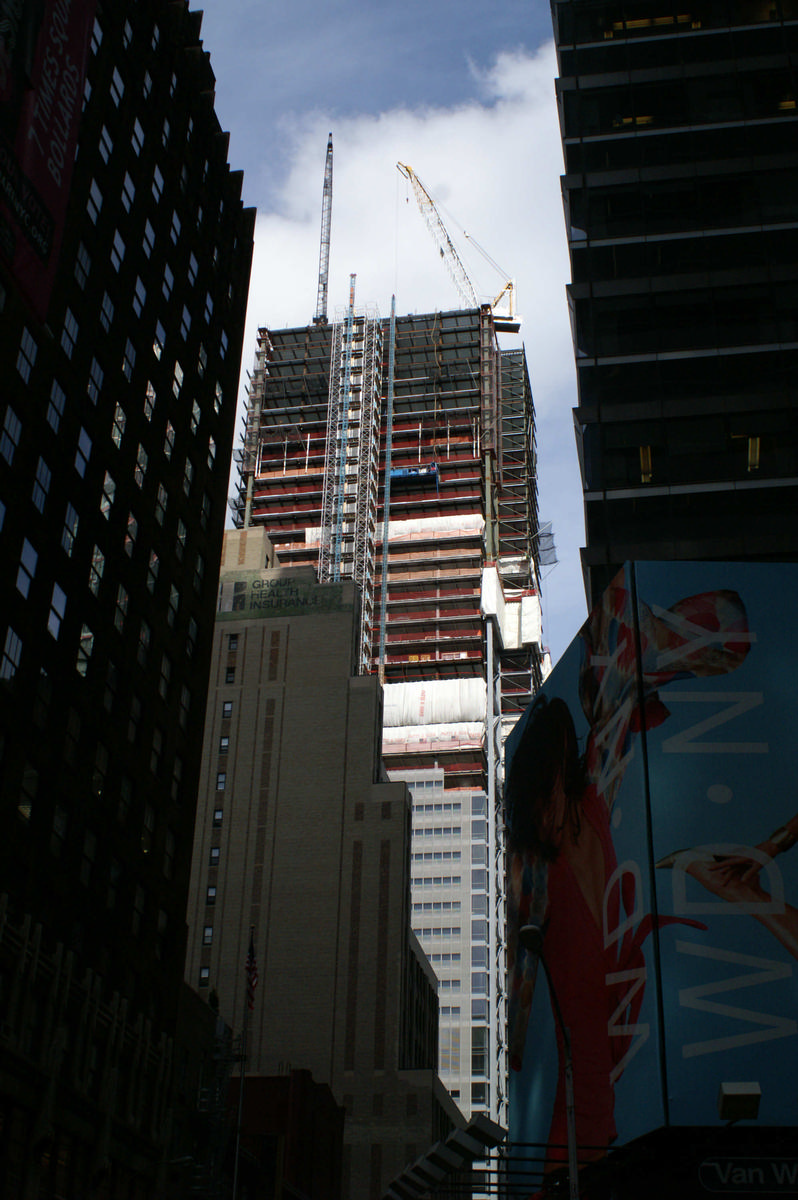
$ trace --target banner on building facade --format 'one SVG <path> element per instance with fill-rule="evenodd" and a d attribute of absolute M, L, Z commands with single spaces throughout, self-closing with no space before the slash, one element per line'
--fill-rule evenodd
<path fill-rule="evenodd" d="M 505 800 L 508 841 L 508 910 L 510 1089 L 510 1137 L 518 1147 L 539 1144 L 548 1170 L 566 1163 L 565 1046 L 540 962 L 518 936 L 522 926 L 540 927 L 544 958 L 572 1044 L 577 1139 L 583 1161 L 665 1125 L 719 1125 L 718 1098 L 721 1084 L 758 1084 L 760 1125 L 798 1124 L 798 1093 L 794 1085 L 798 1045 L 798 752 L 792 727 L 797 655 L 793 632 L 798 566 L 787 564 L 639 563 L 621 571 L 507 741 Z"/>
<path fill-rule="evenodd" d="M 96 6 L 93 0 L 0 0 L 0 253 L 38 317 L 44 321 L 54 278 L 68 203 L 83 100 L 86 69 Z"/>

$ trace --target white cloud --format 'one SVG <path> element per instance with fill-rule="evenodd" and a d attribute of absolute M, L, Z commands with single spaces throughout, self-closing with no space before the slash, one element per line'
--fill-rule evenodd
<path fill-rule="evenodd" d="M 548 576 L 544 596 L 544 625 L 555 659 L 576 631 L 585 613 L 577 547 L 582 543 L 581 495 L 570 411 L 577 399 L 565 290 L 568 262 L 559 183 L 562 157 L 554 96 L 555 57 L 551 43 L 534 54 L 504 52 L 479 79 L 484 100 L 449 108 L 402 108 L 332 122 L 324 112 L 307 114 L 287 133 L 290 167 L 277 199 L 276 210 L 258 216 L 243 365 L 251 369 L 258 325 L 280 328 L 310 323 L 315 312 L 324 157 L 328 130 L 333 130 L 335 160 L 328 312 L 331 320 L 347 302 L 350 272 L 357 273 L 356 304 L 375 304 L 387 316 L 394 291 L 399 313 L 459 307 L 460 300 L 421 217 L 410 187 L 395 168 L 399 159 L 413 166 L 444 212 L 444 219 L 482 299 L 492 298 L 504 281 L 460 234 L 465 229 L 517 280 L 519 310 L 524 318 L 520 339 L 504 336 L 503 345 L 525 343 L 537 413 L 541 520 L 552 520 L 561 563 Z"/>

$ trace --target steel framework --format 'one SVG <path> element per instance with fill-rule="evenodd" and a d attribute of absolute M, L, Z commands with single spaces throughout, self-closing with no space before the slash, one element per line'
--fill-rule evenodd
<path fill-rule="evenodd" d="M 378 505 L 381 399 L 382 325 L 376 310 L 354 312 L 355 276 L 350 276 L 350 300 L 346 315 L 333 326 L 324 472 L 323 479 L 318 573 L 321 583 L 352 578 L 360 590 L 361 608 L 358 673 L 370 671 L 374 602 L 375 546 Z"/>

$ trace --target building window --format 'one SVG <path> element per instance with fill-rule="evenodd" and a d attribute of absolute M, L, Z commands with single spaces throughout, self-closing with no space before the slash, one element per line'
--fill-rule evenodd
<path fill-rule="evenodd" d="M 169 301 L 172 292 L 174 281 L 174 275 L 168 263 L 166 263 L 164 267 L 164 275 L 162 285 L 162 293 L 165 299 Z"/>
<path fill-rule="evenodd" d="M 189 283 L 193 285 L 196 281 L 198 269 L 198 262 L 193 252 L 191 252 L 189 257 L 188 276 Z"/>
<path fill-rule="evenodd" d="M 209 862 L 212 867 L 219 865 L 220 855 L 220 847 L 212 847 L 210 850 L 210 855 Z"/>
<path fill-rule="evenodd" d="M 140 442 L 137 452 L 136 464 L 134 477 L 136 483 L 139 488 L 143 487 L 148 465 L 148 456 L 144 447 Z"/>
<path fill-rule="evenodd" d="M 205 371 L 207 366 L 207 353 L 203 344 L 201 343 L 199 347 L 198 356 L 197 371 L 200 378 L 204 378 Z"/>
<path fill-rule="evenodd" d="M 74 269 L 75 278 L 82 290 L 87 281 L 90 270 L 91 260 L 85 245 L 81 242 L 78 247 Z"/>
<path fill-rule="evenodd" d="M 153 352 L 157 360 L 160 360 L 163 352 L 165 341 L 165 331 L 161 321 L 157 319 L 153 341 Z"/>
<path fill-rule="evenodd" d="M 164 181 L 162 173 L 157 165 L 154 168 L 152 188 L 152 194 L 156 202 L 159 202 L 163 191 Z"/>
<path fill-rule="evenodd" d="M 168 148 L 171 131 L 171 126 L 168 117 L 165 117 L 162 128 L 162 145 L 164 149 Z"/>
<path fill-rule="evenodd" d="M 171 661 L 167 655 L 163 653 L 161 661 L 159 683 L 159 693 L 164 700 L 167 699 L 171 674 Z"/>
<path fill-rule="evenodd" d="M 176 399 L 179 397 L 184 378 L 184 372 L 178 360 L 175 363 L 173 379 L 173 393 Z"/>
<path fill-rule="evenodd" d="M 126 555 L 132 558 L 134 550 L 137 533 L 137 521 L 133 513 L 129 511 L 124 541 L 124 550 Z"/>
<path fill-rule="evenodd" d="M 97 404 L 102 386 L 104 373 L 97 359 L 93 357 L 90 367 L 87 389 L 88 396 L 93 404 Z"/>
<path fill-rule="evenodd" d="M 227 776 L 226 772 L 222 771 L 217 773 L 216 780 L 216 791 L 224 791 L 226 787 L 226 780 Z"/>
<path fill-rule="evenodd" d="M 135 186 L 130 174 L 126 172 L 122 189 L 121 198 L 123 206 L 128 213 L 133 205 L 135 195 Z"/>
<path fill-rule="evenodd" d="M 217 808 L 214 810 L 212 823 L 214 828 L 221 828 L 223 821 L 223 808 Z"/>
<path fill-rule="evenodd" d="M 96 224 L 102 207 L 103 201 L 102 193 L 96 181 L 92 180 L 90 187 L 87 203 L 87 208 L 88 214 L 92 223 Z"/>
<path fill-rule="evenodd" d="M 96 597 L 99 593 L 101 579 L 103 575 L 105 558 L 103 553 L 99 547 L 95 544 L 92 555 L 92 560 L 90 565 L 89 580 L 88 584 L 90 592 Z"/>
<path fill-rule="evenodd" d="M 50 850 L 54 857 L 60 857 L 66 838 L 68 826 L 68 814 L 65 808 L 57 804 L 53 814 L 50 842 Z"/>
<path fill-rule="evenodd" d="M 107 333 L 110 331 L 114 315 L 114 305 L 107 291 L 103 297 L 99 318 L 101 325 Z"/>
<path fill-rule="evenodd" d="M 23 327 L 20 348 L 18 353 L 16 365 L 17 370 L 25 383 L 29 382 L 31 372 L 35 362 L 37 353 L 37 344 L 27 328 Z"/>
<path fill-rule="evenodd" d="M 183 490 L 185 495 L 189 496 L 194 476 L 194 467 L 193 463 L 189 457 L 187 456 L 184 468 Z"/>
<path fill-rule="evenodd" d="M 115 407 L 112 429 L 112 441 L 118 449 L 121 445 L 126 424 L 126 415 L 121 405 L 118 402 Z"/>
<path fill-rule="evenodd" d="M 178 804 L 181 798 L 181 791 L 183 767 L 182 759 L 176 755 L 174 761 L 172 773 L 171 794 L 171 799 Z"/>
<path fill-rule="evenodd" d="M 88 664 L 92 654 L 94 637 L 93 633 L 88 626 L 84 624 L 81 631 L 77 653 L 76 666 L 76 670 L 82 676 L 86 676 L 88 669 Z"/>
<path fill-rule="evenodd" d="M 144 306 L 146 302 L 146 289 L 144 284 L 140 277 L 137 277 L 134 288 L 133 305 L 134 312 L 137 317 L 141 317 Z"/>
<path fill-rule="evenodd" d="M 146 257 L 150 259 L 155 243 L 155 232 L 151 222 L 147 218 L 145 226 L 142 245 Z"/>
<path fill-rule="evenodd" d="M 99 144 L 99 151 L 103 160 L 107 165 L 113 149 L 113 143 L 107 127 L 103 125 L 100 135 Z"/>
<path fill-rule="evenodd" d="M 213 311 L 213 300 L 209 292 L 206 292 L 204 315 L 206 323 L 210 323 Z"/>
<path fill-rule="evenodd" d="M 191 324 L 191 315 L 186 305 L 183 306 L 180 330 L 181 335 L 185 341 L 189 335 Z"/>
<path fill-rule="evenodd" d="M 233 701 L 224 701 L 223 704 L 223 711 L 222 715 L 224 719 L 228 719 L 232 717 L 233 707 Z"/>
<path fill-rule="evenodd" d="M 146 620 L 142 619 L 140 628 L 138 645 L 137 650 L 137 660 L 140 666 L 145 667 L 151 639 L 151 630 L 149 625 Z"/>
<path fill-rule="evenodd" d="M 191 659 L 196 649 L 198 634 L 198 628 L 195 620 L 192 616 L 189 621 L 186 637 L 186 655 Z"/>
<path fill-rule="evenodd" d="M 208 452 L 207 463 L 209 470 L 212 470 L 215 462 L 216 446 L 215 439 L 210 436 L 208 446 Z"/>
<path fill-rule="evenodd" d="M 157 776 L 163 747 L 163 736 L 161 730 L 156 728 L 153 733 L 151 756 L 150 757 L 150 770 L 152 774 Z"/>
<path fill-rule="evenodd" d="M 182 561 L 184 556 L 187 532 L 186 526 L 182 519 L 178 518 L 176 538 L 175 549 L 175 554 L 178 561 Z"/>
<path fill-rule="evenodd" d="M 137 158 L 144 148 L 144 131 L 138 117 L 133 122 L 133 131 L 131 135 L 131 144 L 133 147 L 133 151 Z M 145 78 L 145 85 L 149 75 L 149 71 Z"/>
<path fill-rule="evenodd" d="M 143 84 L 143 95 L 145 99 L 149 97 L 152 87 L 152 78 L 148 70 L 145 73 Z"/>
<path fill-rule="evenodd" d="M 100 512 L 107 521 L 110 517 L 110 512 L 114 501 L 116 485 L 110 473 L 106 471 L 103 486 L 103 491 L 100 503 Z"/>
<path fill-rule="evenodd" d="M 190 422 L 190 429 L 192 434 L 196 434 L 199 427 L 201 416 L 201 408 L 196 398 L 193 402 L 191 419 Z"/>
<path fill-rule="evenodd" d="M 201 966 L 199 973 L 199 986 L 204 987 L 209 985 L 209 966 Z"/>
<path fill-rule="evenodd" d="M 181 228 L 181 224 L 180 219 L 176 211 L 173 212 L 170 233 L 171 241 L 176 245 L 180 236 Z"/>
<path fill-rule="evenodd" d="M 227 667 L 225 675 L 225 684 L 235 684 L 235 667 Z"/>
<path fill-rule="evenodd" d="M 43 513 L 46 499 L 49 490 L 51 479 L 51 472 L 44 460 L 40 457 L 38 461 L 32 495 L 33 502 L 39 511 Z"/>
<path fill-rule="evenodd" d="M 217 890 L 215 885 L 209 885 L 206 889 L 206 905 L 215 905 Z"/>
<path fill-rule="evenodd" d="M 223 402 L 223 391 L 219 382 L 217 380 L 215 387 L 214 410 L 217 415 L 220 413 Z"/>
<path fill-rule="evenodd" d="M 204 559 L 201 553 L 198 553 L 196 558 L 193 581 L 194 590 L 200 595 L 204 576 Z"/>
<path fill-rule="evenodd" d="M 22 642 L 11 626 L 7 627 L 2 659 L 0 663 L 0 680 L 10 680 L 15 674 L 18 668 L 21 656 Z"/>
<path fill-rule="evenodd" d="M 204 925 L 202 942 L 203 946 L 208 946 L 212 945 L 213 937 L 213 925 Z"/>
<path fill-rule="evenodd" d="M 168 499 L 168 494 L 166 489 L 163 485 L 159 483 L 155 508 L 155 519 L 161 525 L 163 525 L 165 517 Z"/>
<path fill-rule="evenodd" d="M 137 695 L 134 695 L 131 700 L 127 733 L 127 738 L 130 743 L 134 745 L 137 740 L 142 708 L 141 701 Z"/>
<path fill-rule="evenodd" d="M 172 627 L 176 624 L 180 600 L 179 591 L 173 583 L 170 587 L 170 592 L 169 607 L 167 615 L 167 620 L 170 627 Z"/>
<path fill-rule="evenodd" d="M 92 444 L 90 437 L 84 428 L 81 428 L 79 435 L 74 465 L 76 470 L 80 477 L 84 477 L 87 465 L 91 454 Z"/>
<path fill-rule="evenodd" d="M 211 506 L 211 500 L 208 492 L 204 492 L 203 494 L 200 512 L 200 526 L 203 531 L 207 531 L 210 516 Z"/>
<path fill-rule="evenodd" d="M 165 837 L 163 864 L 163 873 L 165 878 L 172 879 L 174 872 L 174 862 L 176 847 L 176 839 L 174 833 L 170 830 L 168 830 Z"/>
<path fill-rule="evenodd" d="M 128 601 L 129 599 L 127 591 L 123 585 L 119 584 L 117 592 L 114 619 L 114 626 L 120 634 L 123 630 L 128 608 Z"/>
<path fill-rule="evenodd" d="M 118 107 L 124 93 L 124 82 L 118 68 L 114 67 L 110 90 L 111 97 L 115 106 Z"/>
<path fill-rule="evenodd" d="M 150 380 L 148 380 L 145 391 L 144 414 L 147 421 L 151 421 L 154 411 L 156 400 L 156 392 Z"/>
<path fill-rule="evenodd" d="M 61 417 L 63 414 L 65 403 L 65 393 L 59 384 L 54 380 L 51 386 L 50 396 L 47 413 L 47 420 L 54 432 L 58 432 Z"/>
<path fill-rule="evenodd" d="M 219 753 L 224 754 L 228 753 L 229 749 L 229 736 L 225 735 L 221 735 L 219 741 Z"/>
<path fill-rule="evenodd" d="M 159 570 L 159 557 L 153 549 L 150 554 L 146 586 L 150 594 L 154 594 Z"/>
<path fill-rule="evenodd" d="M 13 465 L 14 456 L 18 445 L 21 433 L 21 423 L 13 409 L 9 406 L 6 411 L 2 434 L 0 434 L 0 454 L 5 459 L 9 466 Z"/>
<path fill-rule="evenodd" d="M 124 353 L 122 370 L 125 377 L 129 380 L 131 379 L 135 361 L 136 354 L 135 349 L 130 339 L 127 339 Z"/>
<path fill-rule="evenodd" d="M 61 545 L 68 557 L 71 556 L 78 527 L 79 517 L 77 511 L 71 502 L 67 502 L 61 540 Z"/>
<path fill-rule="evenodd" d="M 78 323 L 71 309 L 67 308 L 65 315 L 63 328 L 61 338 L 61 345 L 68 358 L 72 358 L 79 331 Z"/>
<path fill-rule="evenodd" d="M 91 41 L 91 52 L 94 56 L 98 53 L 102 40 L 102 29 L 99 22 L 99 19 L 95 19 L 92 32 Z"/>
<path fill-rule="evenodd" d="M 26 538 L 23 545 L 16 581 L 16 587 L 22 596 L 27 598 L 29 593 L 31 583 L 35 575 L 38 558 L 38 553 Z"/>

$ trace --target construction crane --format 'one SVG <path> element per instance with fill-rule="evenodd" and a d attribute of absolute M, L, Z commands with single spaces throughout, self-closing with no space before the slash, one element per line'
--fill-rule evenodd
<path fill-rule="evenodd" d="M 440 255 L 460 295 L 468 307 L 479 308 L 479 301 L 469 276 L 454 246 L 432 197 L 411 166 L 398 162 L 397 167 L 400 172 L 411 184 L 422 216 L 439 250 Z M 496 330 L 516 333 L 520 328 L 521 318 L 516 316 L 514 310 L 515 285 L 513 279 L 506 279 L 504 286 L 491 304 Z M 477 242 L 465 234 L 490 265 L 504 277 L 505 273 Z M 505 298 L 507 303 L 506 312 L 498 307 Z"/>
<path fill-rule="evenodd" d="M 330 131 L 327 147 L 323 191 L 318 286 L 316 311 L 313 323 L 317 325 L 327 325 L 328 276 L 329 268 L 333 167 L 333 139 Z"/>

